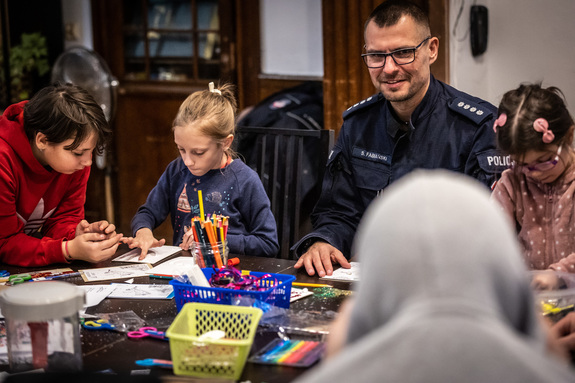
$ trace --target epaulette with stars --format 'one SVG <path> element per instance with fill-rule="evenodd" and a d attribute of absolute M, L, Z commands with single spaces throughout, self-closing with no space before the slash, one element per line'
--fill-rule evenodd
<path fill-rule="evenodd" d="M 464 98 L 458 97 L 450 102 L 448 106 L 453 111 L 468 118 L 474 122 L 478 125 L 480 125 L 492 116 L 492 111 L 483 107 L 482 105 Z"/>
<path fill-rule="evenodd" d="M 350 115 L 357 111 L 367 107 L 379 101 L 384 97 L 381 93 L 377 93 L 355 104 L 347 109 L 343 114 L 343 119 L 347 118 Z"/>

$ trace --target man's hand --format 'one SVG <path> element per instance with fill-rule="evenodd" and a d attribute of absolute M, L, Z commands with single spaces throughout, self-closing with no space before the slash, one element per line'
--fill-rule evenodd
<path fill-rule="evenodd" d="M 345 268 L 351 268 L 350 264 L 343 254 L 336 248 L 325 242 L 319 241 L 315 243 L 302 255 L 294 266 L 297 269 L 304 266 L 309 276 L 313 276 L 317 270 L 318 277 L 323 277 L 327 275 L 332 275 L 333 271 L 333 264 L 339 264 Z"/>

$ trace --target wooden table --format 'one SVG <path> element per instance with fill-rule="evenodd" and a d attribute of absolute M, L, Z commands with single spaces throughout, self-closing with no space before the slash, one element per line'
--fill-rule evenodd
<path fill-rule="evenodd" d="M 171 359 L 168 342 L 150 338 L 135 340 L 127 338 L 125 334 L 109 331 L 93 331 L 81 329 L 84 370 L 90 372 L 112 371 L 117 374 L 129 374 L 134 370 L 145 369 L 134 364 L 136 360 L 151 358 L 158 359 Z M 338 288 L 337 293 L 320 296 L 315 294 L 292 303 L 290 307 L 290 313 L 320 313 L 328 318 L 334 316 L 339 306 L 348 294 L 344 290 L 351 289 L 350 282 L 330 282 L 318 281 L 318 277 L 309 277 L 304 270 L 297 270 L 292 266 L 296 263 L 290 260 L 244 256 L 238 256 L 240 263 L 237 267 L 244 270 L 295 275 L 297 282 L 326 283 Z M 111 313 L 131 310 L 146 321 L 146 325 L 153 326 L 161 330 L 166 330 L 177 314 L 175 300 L 104 299 L 99 305 L 88 308 L 87 314 Z M 284 366 L 256 364 L 247 361 L 240 381 L 284 383 L 291 382 L 306 369 Z M 262 347 L 273 338 L 277 337 L 277 333 L 266 331 L 260 326 L 251 352 Z M 176 377 L 170 369 L 152 368 L 150 374 L 161 377 L 162 380 L 171 381 L 183 380 L 192 381 L 189 377 Z M 75 270 L 123 265 L 123 263 L 109 261 L 99 264 L 92 264 L 81 262 L 74 263 L 68 266 Z M 134 284 L 166 284 L 169 280 L 150 277 L 134 278 Z M 51 266 L 35 269 L 12 267 L 7 268 L 12 274 L 47 269 L 59 268 L 63 265 L 51 265 Z M 103 282 L 85 283 L 80 277 L 66 280 L 76 284 L 98 284 Z M 183 251 L 167 259 L 179 256 L 190 256 L 189 252 Z M 119 255 L 129 250 L 125 247 L 118 251 Z"/>

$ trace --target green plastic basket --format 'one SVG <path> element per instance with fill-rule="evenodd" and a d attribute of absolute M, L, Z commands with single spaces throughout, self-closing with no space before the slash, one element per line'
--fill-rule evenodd
<path fill-rule="evenodd" d="M 166 332 L 169 341 L 174 373 L 178 375 L 185 375 L 197 377 L 217 377 L 238 380 L 241 375 L 253 341 L 262 312 L 259 308 L 191 302 L 184 305 Z M 216 330 L 225 332 L 225 337 L 221 339 L 207 339 L 199 338 L 204 334 Z"/>

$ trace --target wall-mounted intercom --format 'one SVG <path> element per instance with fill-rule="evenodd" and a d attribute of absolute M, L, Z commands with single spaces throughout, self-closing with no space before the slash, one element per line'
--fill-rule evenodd
<path fill-rule="evenodd" d="M 486 7 L 482 5 L 472 5 L 470 11 L 470 35 L 472 55 L 477 56 L 482 54 L 487 50 L 488 34 L 488 11 Z"/>

